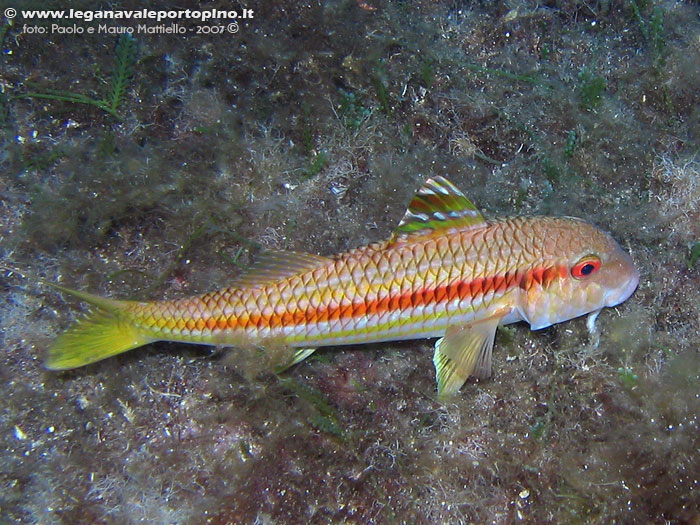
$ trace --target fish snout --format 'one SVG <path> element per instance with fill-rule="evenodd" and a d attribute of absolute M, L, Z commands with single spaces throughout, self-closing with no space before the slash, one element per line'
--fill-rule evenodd
<path fill-rule="evenodd" d="M 613 262 L 612 273 L 615 282 L 609 289 L 606 295 L 605 306 L 612 307 L 617 305 L 628 299 L 634 292 L 638 286 L 640 277 L 639 272 L 635 266 L 633 261 L 629 254 L 619 249 L 619 253 Z"/>

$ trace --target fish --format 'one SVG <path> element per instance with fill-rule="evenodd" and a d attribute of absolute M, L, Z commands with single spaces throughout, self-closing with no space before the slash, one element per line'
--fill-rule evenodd
<path fill-rule="evenodd" d="M 52 371 L 77 368 L 156 341 L 167 341 L 264 349 L 282 346 L 289 351 L 280 371 L 301 362 L 320 347 L 428 338 L 436 338 L 433 359 L 439 399 L 453 397 L 471 376 L 484 381 L 492 375 L 492 353 L 497 326 L 523 321 L 534 331 L 587 314 L 590 331 L 602 308 L 616 306 L 629 298 L 638 286 L 640 276 L 631 258 L 610 235 L 582 219 L 571 217 L 517 216 L 488 219 L 455 185 L 439 175 L 425 181 L 413 198 L 402 220 L 389 238 L 332 257 L 273 249 L 262 253 L 247 273 L 235 278 L 228 288 L 174 300 L 130 301 L 102 297 L 55 284 L 56 288 L 92 305 L 87 315 L 58 337 L 46 356 L 45 367 Z"/>

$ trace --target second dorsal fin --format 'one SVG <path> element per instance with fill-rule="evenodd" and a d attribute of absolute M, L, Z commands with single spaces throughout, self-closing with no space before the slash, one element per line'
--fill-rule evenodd
<path fill-rule="evenodd" d="M 231 286 L 242 288 L 252 288 L 261 286 L 313 269 L 333 260 L 325 257 L 307 253 L 279 250 L 267 250 L 261 253 L 248 271 L 234 280 Z"/>
<path fill-rule="evenodd" d="M 485 218 L 464 194 L 445 178 L 439 176 L 427 180 L 420 188 L 411 202 L 403 218 L 394 232 L 394 238 L 404 235 L 427 235 L 441 230 L 452 229 L 462 229 L 480 226 L 486 223 Z"/>

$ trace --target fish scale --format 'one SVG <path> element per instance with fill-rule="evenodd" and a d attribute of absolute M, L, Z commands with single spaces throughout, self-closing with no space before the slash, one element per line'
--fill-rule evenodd
<path fill-rule="evenodd" d="M 52 369 L 75 368 L 157 340 L 248 346 L 284 345 L 297 349 L 287 366 L 310 356 L 316 347 L 441 336 L 436 345 L 434 360 L 439 394 L 443 397 L 454 394 L 471 375 L 485 379 L 491 372 L 491 354 L 496 326 L 526 320 L 534 330 L 584 314 L 596 315 L 602 308 L 623 302 L 635 290 L 639 276 L 630 258 L 609 235 L 583 220 L 567 217 L 514 217 L 486 220 L 475 206 L 447 180 L 438 176 L 422 185 L 391 238 L 330 258 L 309 254 L 273 251 L 263 254 L 248 274 L 239 277 L 231 287 L 200 296 L 168 301 L 136 302 L 110 300 L 58 286 L 98 307 L 96 311 L 57 339 L 46 363 Z"/>

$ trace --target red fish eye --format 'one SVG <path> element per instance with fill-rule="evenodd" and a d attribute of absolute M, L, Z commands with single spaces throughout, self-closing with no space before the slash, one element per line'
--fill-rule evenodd
<path fill-rule="evenodd" d="M 587 277 L 593 274 L 598 271 L 601 266 L 601 262 L 599 258 L 595 256 L 587 256 L 581 260 L 572 267 L 571 272 L 572 276 L 577 279 L 582 279 Z"/>

